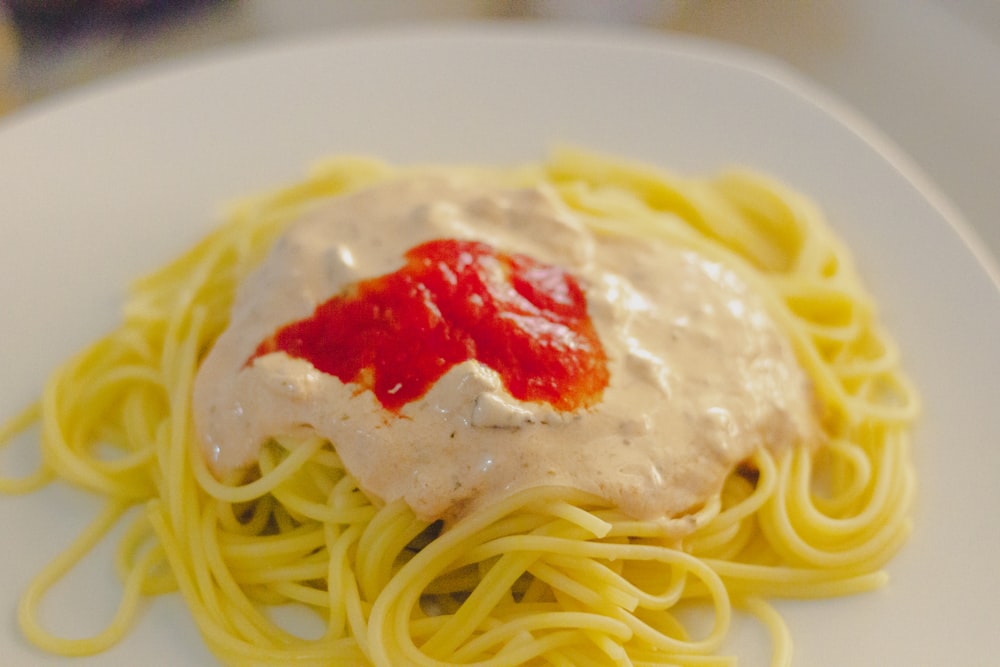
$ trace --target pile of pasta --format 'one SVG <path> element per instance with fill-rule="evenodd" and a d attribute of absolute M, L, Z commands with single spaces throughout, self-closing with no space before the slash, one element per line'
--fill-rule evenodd
<path fill-rule="evenodd" d="M 29 477 L 0 480 L 0 490 L 22 494 L 59 479 L 103 497 L 106 508 L 69 548 L 27 585 L 17 615 L 24 635 L 44 650 L 71 656 L 98 652 L 125 638 L 143 597 L 179 590 L 211 651 L 226 664 L 518 665 L 732 665 L 724 644 L 735 612 L 759 617 L 770 632 L 774 664 L 790 664 L 792 645 L 787 629 L 768 599 L 836 596 L 874 589 L 886 581 L 882 567 L 907 538 L 914 487 L 908 437 L 918 410 L 916 394 L 900 370 L 898 352 L 878 321 L 876 307 L 857 276 L 849 255 L 810 200 L 762 174 L 742 170 L 700 179 L 583 151 L 559 150 L 539 164 L 507 169 L 480 168 L 482 175 L 508 185 L 547 184 L 599 234 L 632 233 L 687 246 L 736 270 L 768 303 L 810 377 L 823 410 L 825 445 L 793 449 L 779 458 L 760 451 L 733 471 L 720 494 L 698 510 L 698 529 L 680 538 L 666 535 L 656 523 L 633 520 L 594 497 L 566 488 L 535 488 L 476 511 L 448 528 L 419 521 L 402 501 L 379 506 L 363 494 L 340 461 L 335 445 L 317 438 L 269 442 L 252 477 L 219 481 L 208 472 L 193 439 L 190 389 L 200 361 L 225 326 L 237 284 L 256 266 L 285 227 L 318 201 L 412 171 L 367 158 L 335 158 L 319 164 L 302 183 L 237 202 L 226 221 L 188 253 L 132 285 L 119 327 L 55 371 L 37 404 L 4 426 L 2 443 L 40 423 L 42 467 Z M 76 565 L 114 524 L 129 521 L 116 553 L 123 590 L 119 610 L 100 634 L 84 639 L 59 638 L 46 630 L 38 608 L 48 589 Z M 323 630 L 303 638 L 278 619 L 273 610 L 291 604 L 314 610 Z"/>

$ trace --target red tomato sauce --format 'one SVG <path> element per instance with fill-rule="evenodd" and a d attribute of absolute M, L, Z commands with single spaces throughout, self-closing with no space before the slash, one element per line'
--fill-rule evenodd
<path fill-rule="evenodd" d="M 543 264 L 523 255 L 502 253 L 481 242 L 441 238 L 418 245 L 405 254 L 406 264 L 396 272 L 355 283 L 317 307 L 311 317 L 285 325 L 260 344 L 248 362 L 276 350 L 309 362 L 318 370 L 372 391 L 385 409 L 395 412 L 424 395 L 453 365 L 475 359 L 497 372 L 509 394 L 522 401 L 544 402 L 563 412 L 594 406 L 609 381 L 605 352 L 587 312 L 586 296 L 574 277 L 558 267 Z"/>

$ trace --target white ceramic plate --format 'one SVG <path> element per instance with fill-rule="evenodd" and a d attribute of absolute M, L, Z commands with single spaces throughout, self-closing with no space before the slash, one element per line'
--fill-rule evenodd
<path fill-rule="evenodd" d="M 704 172 L 739 163 L 770 172 L 814 197 L 852 248 L 927 404 L 916 442 L 920 489 L 913 539 L 889 567 L 891 584 L 878 592 L 850 598 L 780 604 L 796 642 L 796 665 L 995 664 L 1000 648 L 995 624 L 1000 618 L 1000 439 L 1000 291 L 974 240 L 906 161 L 880 135 L 806 82 L 771 61 L 716 45 L 646 33 L 556 31 L 534 27 L 462 26 L 356 34 L 229 53 L 155 70 L 63 97 L 0 121 L 0 414 L 11 414 L 34 398 L 50 368 L 114 323 L 126 281 L 184 250 L 213 226 L 220 203 L 248 192 L 296 179 L 311 160 L 330 153 L 364 152 L 399 161 L 520 162 L 539 158 L 552 143 L 567 142 L 650 161 L 685 172 Z M 0 660 L 5 664 L 64 664 L 25 645 L 15 627 L 16 598 L 34 571 L 64 545 L 98 505 L 85 495 L 58 487 L 27 498 L 0 498 Z M 177 595 L 149 603 L 132 635 L 112 651 L 79 664 L 203 664 L 212 661 Z M 53 627 L 81 632 L 98 627 L 112 614 L 118 588 L 100 552 L 45 605 Z M 32 459 L 29 445 L 0 454 L 8 470 Z M 755 631 L 740 629 L 734 641 L 754 655 Z"/>

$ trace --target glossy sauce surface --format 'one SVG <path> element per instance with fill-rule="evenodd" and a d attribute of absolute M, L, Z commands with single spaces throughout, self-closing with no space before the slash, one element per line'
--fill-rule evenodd
<path fill-rule="evenodd" d="M 561 411 L 572 411 L 596 404 L 609 380 L 604 351 L 589 317 L 585 296 L 575 278 L 558 267 L 542 264 L 524 255 L 500 253 L 483 242 L 439 238 L 406 251 L 404 266 L 395 272 L 356 283 L 319 305 L 311 316 L 285 325 L 259 345 L 248 364 L 258 357 L 280 351 L 307 362 L 320 371 L 372 391 L 383 407 L 397 413 L 404 405 L 424 395 L 452 366 L 473 359 L 497 372 L 505 389 L 518 401 L 544 402 Z"/>

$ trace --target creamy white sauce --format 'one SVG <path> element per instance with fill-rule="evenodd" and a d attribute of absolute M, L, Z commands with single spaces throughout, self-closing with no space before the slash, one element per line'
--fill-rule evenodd
<path fill-rule="evenodd" d="M 239 290 L 229 325 L 200 367 L 194 386 L 194 419 L 205 457 L 216 474 L 252 465 L 268 437 L 315 432 L 329 439 L 364 491 L 386 502 L 402 497 L 422 519 L 455 518 L 477 505 L 532 485 L 566 485 L 599 495 L 637 519 L 671 519 L 692 511 L 714 496 L 736 464 L 762 446 L 775 450 L 815 440 L 818 432 L 808 379 L 760 299 L 729 269 L 686 250 L 628 237 L 596 238 L 555 196 L 542 189 L 501 190 L 442 175 L 401 180 L 329 201 L 293 225 Z M 274 352 L 245 365 L 260 343 L 282 325 L 310 316 L 318 305 L 350 284 L 401 269 L 406 250 L 436 238 L 474 239 L 568 269 L 586 291 L 589 311 L 607 354 L 610 382 L 599 404 L 580 413 L 559 413 L 546 404 L 519 402 L 505 390 L 496 372 L 473 360 L 453 367 L 421 398 L 404 406 L 399 417 L 383 409 L 372 392 L 318 371 L 308 362 Z"/>

